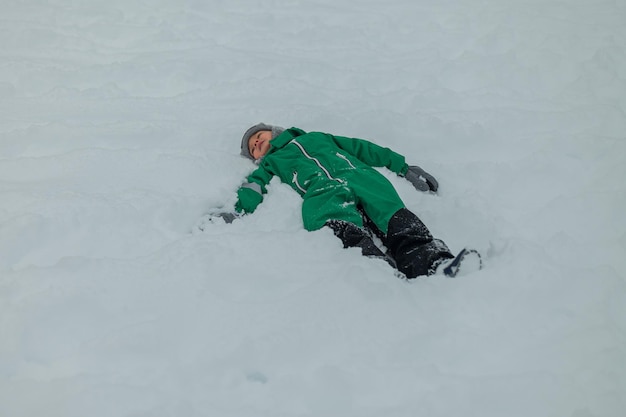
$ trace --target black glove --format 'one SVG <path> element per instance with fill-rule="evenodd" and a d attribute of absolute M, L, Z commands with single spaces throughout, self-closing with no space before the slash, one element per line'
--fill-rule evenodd
<path fill-rule="evenodd" d="M 426 192 L 429 191 L 436 192 L 438 188 L 438 183 L 436 179 L 431 175 L 426 172 L 418 166 L 409 166 L 408 170 L 404 176 L 417 190 Z"/>
<path fill-rule="evenodd" d="M 212 213 L 206 214 L 200 218 L 195 227 L 201 231 L 204 231 L 213 225 L 221 223 L 222 221 L 228 224 L 232 223 L 233 221 L 242 216 L 238 213 L 234 212 L 220 212 L 216 213 Z"/>
<path fill-rule="evenodd" d="M 217 213 L 212 215 L 212 217 L 221 217 L 224 221 L 224 222 L 228 224 L 232 223 L 235 219 L 239 218 L 241 216 L 237 213 L 227 212 L 223 212 L 221 213 Z"/>

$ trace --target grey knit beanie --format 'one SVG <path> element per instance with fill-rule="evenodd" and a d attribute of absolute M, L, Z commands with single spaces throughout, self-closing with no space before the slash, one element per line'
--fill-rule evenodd
<path fill-rule="evenodd" d="M 249 139 L 256 133 L 260 131 L 271 131 L 273 139 L 280 135 L 284 130 L 284 128 L 277 126 L 270 125 L 262 123 L 258 123 L 247 130 L 244 134 L 242 138 L 241 145 L 241 155 L 252 160 L 254 160 L 253 156 L 250 154 L 248 144 Z"/>

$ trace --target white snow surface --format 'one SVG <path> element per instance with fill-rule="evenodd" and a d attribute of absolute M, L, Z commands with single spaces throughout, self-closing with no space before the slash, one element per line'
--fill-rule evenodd
<path fill-rule="evenodd" d="M 619 417 L 626 415 L 626 5 L 623 0 L 483 0 L 479 1 L 349 0 L 4 0 L 0 23 L 0 417 L 348 416 Z M 306 232 L 301 223 L 299 195 L 276 179 L 258 211 L 230 225 L 219 223 L 200 233 L 193 228 L 209 209 L 233 207 L 236 189 L 255 165 L 238 155 L 244 129 L 259 121 L 369 139 L 398 151 L 439 178 L 439 195 L 420 194 L 406 181 L 383 169 L 409 207 L 455 252 L 468 245 L 482 251 L 486 269 L 454 280 L 436 276 L 408 281 L 398 278 L 384 262 L 362 257 L 356 249 L 344 249 L 330 231 Z"/>

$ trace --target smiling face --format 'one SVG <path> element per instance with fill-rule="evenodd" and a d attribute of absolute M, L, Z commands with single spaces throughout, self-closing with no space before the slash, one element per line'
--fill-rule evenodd
<path fill-rule="evenodd" d="M 269 143 L 272 138 L 272 132 L 268 130 L 262 130 L 252 135 L 248 141 L 248 148 L 250 153 L 255 160 L 257 160 L 264 156 L 268 151 L 270 147 L 270 143 Z"/>

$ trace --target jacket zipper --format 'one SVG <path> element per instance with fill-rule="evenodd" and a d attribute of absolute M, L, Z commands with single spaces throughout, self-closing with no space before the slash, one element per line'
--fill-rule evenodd
<path fill-rule="evenodd" d="M 306 191 L 299 183 L 297 177 L 297 171 L 294 171 L 293 174 L 293 178 L 292 180 L 293 182 L 296 186 L 303 194 L 307 192 Z"/>
<path fill-rule="evenodd" d="M 344 155 L 338 152 L 337 151 L 336 156 L 337 156 L 347 162 L 352 169 L 356 169 L 356 168 L 348 158 Z"/>
<path fill-rule="evenodd" d="M 294 139 L 289 143 L 292 143 L 296 145 L 301 151 L 305 157 L 315 162 L 318 167 L 324 172 L 327 177 L 331 180 L 337 181 L 341 183 L 344 183 L 345 181 L 333 177 L 330 173 L 321 163 L 318 159 L 312 156 L 305 150 L 303 146 Z"/>

